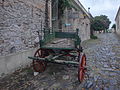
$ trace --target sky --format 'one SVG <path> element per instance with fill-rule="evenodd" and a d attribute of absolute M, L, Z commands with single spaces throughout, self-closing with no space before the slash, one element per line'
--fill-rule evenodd
<path fill-rule="evenodd" d="M 94 16 L 104 15 L 108 16 L 108 17 L 112 23 L 111 22 L 111 27 L 114 22 L 115 24 L 115 19 L 118 9 L 120 5 L 120 0 L 79 0 L 86 9 L 87 11 L 89 6 L 90 8 L 90 13 Z"/>

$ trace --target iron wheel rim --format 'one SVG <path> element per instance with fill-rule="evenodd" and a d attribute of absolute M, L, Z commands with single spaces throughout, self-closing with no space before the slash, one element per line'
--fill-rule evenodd
<path fill-rule="evenodd" d="M 85 70 L 86 64 L 86 55 L 82 53 L 83 54 L 80 54 L 79 62 L 78 73 L 78 79 L 80 83 L 83 82 L 83 81 L 85 77 L 86 68 Z"/>

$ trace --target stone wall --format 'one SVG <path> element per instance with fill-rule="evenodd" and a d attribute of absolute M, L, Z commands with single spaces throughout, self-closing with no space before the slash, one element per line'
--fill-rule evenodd
<path fill-rule="evenodd" d="M 11 53 L 20 52 L 18 51 L 28 50 L 29 48 L 33 48 L 35 43 L 34 40 L 36 39 L 37 35 L 36 31 L 41 30 L 41 20 L 42 22 L 42 26 L 44 26 L 45 10 L 45 0 L 0 0 L 0 56 L 7 55 Z"/>
<path fill-rule="evenodd" d="M 35 52 L 37 49 L 38 48 L 32 48 L 34 49 L 30 49 L 25 51 L 18 52 L 13 54 L 10 54 L 6 56 L 1 56 L 0 59 L 0 77 L 3 77 L 7 74 L 13 73 L 14 71 L 19 69 L 22 68 L 26 67 L 28 64 L 30 66 L 32 64 L 29 64 L 33 61 L 29 59 L 28 60 L 28 56 L 33 56 Z"/>
<path fill-rule="evenodd" d="M 86 17 L 87 18 L 83 19 L 79 25 L 79 31 L 80 29 L 79 36 L 80 36 L 82 41 L 90 39 L 90 19 Z"/>
<path fill-rule="evenodd" d="M 74 31 L 75 32 L 78 27 L 79 30 L 79 37 L 80 37 L 82 41 L 90 39 L 90 20 L 87 16 L 83 16 L 84 14 L 85 13 L 81 10 L 77 11 L 73 9 L 70 10 L 72 11 L 66 11 L 68 10 L 65 11 L 66 15 L 64 16 L 63 31 L 72 32 Z M 74 13 L 78 13 L 78 19 L 76 14 L 74 15 L 73 13 L 73 18 L 68 18 L 69 16 L 69 12 Z M 69 24 L 69 25 L 65 27 L 64 23 L 65 24 Z M 75 17 L 77 18 L 74 18 Z"/>

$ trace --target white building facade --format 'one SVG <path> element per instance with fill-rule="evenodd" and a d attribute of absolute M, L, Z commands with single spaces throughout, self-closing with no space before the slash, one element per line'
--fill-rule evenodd
<path fill-rule="evenodd" d="M 120 35 L 120 6 L 119 8 L 115 19 L 116 25 L 116 33 Z"/>

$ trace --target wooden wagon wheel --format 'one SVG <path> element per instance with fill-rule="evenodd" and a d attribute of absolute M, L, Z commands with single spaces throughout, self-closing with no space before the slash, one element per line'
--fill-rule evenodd
<path fill-rule="evenodd" d="M 79 60 L 78 75 L 78 79 L 80 82 L 80 83 L 84 80 L 86 69 L 86 55 L 83 53 L 82 53 L 78 55 L 81 55 L 77 57 L 80 57 L 78 58 Z"/>
<path fill-rule="evenodd" d="M 33 69 L 37 72 L 44 72 L 46 68 L 47 63 L 43 61 L 35 60 L 33 60 Z M 45 51 L 47 50 L 39 49 L 35 52 L 34 57 L 46 58 L 44 57 L 48 56 L 48 53 Z"/>

